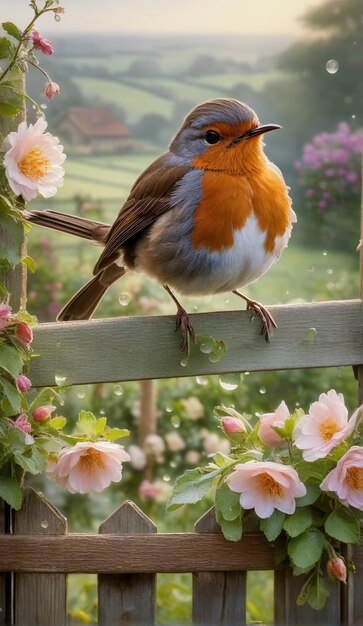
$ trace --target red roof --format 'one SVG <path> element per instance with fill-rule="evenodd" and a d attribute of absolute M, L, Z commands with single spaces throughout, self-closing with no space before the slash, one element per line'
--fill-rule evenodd
<path fill-rule="evenodd" d="M 70 121 L 87 137 L 128 137 L 131 135 L 130 131 L 122 124 L 117 119 L 112 112 L 105 108 L 70 107 L 65 117 Z"/>

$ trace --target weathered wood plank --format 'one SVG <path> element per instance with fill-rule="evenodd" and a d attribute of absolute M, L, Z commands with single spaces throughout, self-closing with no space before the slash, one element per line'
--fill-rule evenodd
<path fill-rule="evenodd" d="M 0 574 L 0 626 L 6 626 L 12 623 L 12 612 L 11 589 L 11 573 Z M 9 533 L 10 529 L 9 524 L 11 520 L 11 514 L 10 507 L 0 498 L 0 534 Z"/>
<path fill-rule="evenodd" d="M 62 536 L 0 536 L 0 571 L 84 573 L 135 573 L 170 572 L 259 570 L 274 569 L 274 554 L 273 549 L 260 533 L 247 535 L 237 544 L 227 541 L 219 534 L 199 534 L 194 533 L 160 534 L 151 535 L 114 535 L 70 534 Z"/>
<path fill-rule="evenodd" d="M 201 571 L 193 573 L 193 624 L 200 626 L 204 625 L 229 626 L 242 625 L 246 623 L 246 589 L 247 573 L 243 571 L 232 571 L 212 572 Z M 196 523 L 195 530 L 199 533 L 221 533 L 220 528 L 216 521 L 213 507 Z"/>
<path fill-rule="evenodd" d="M 54 385 L 56 372 L 67 377 L 67 382 L 71 384 L 188 376 L 199 374 L 213 374 L 225 372 L 292 369 L 296 368 L 325 367 L 358 364 L 362 362 L 363 306 L 360 300 L 269 307 L 279 327 L 268 345 L 260 334 L 260 322 L 256 319 L 250 324 L 250 312 L 236 311 L 193 315 L 192 319 L 197 333 L 223 339 L 229 347 L 225 356 L 219 363 L 210 363 L 205 355 L 194 349 L 189 364 L 185 367 L 181 366 L 182 355 L 179 349 L 180 337 L 174 332 L 175 320 L 173 316 L 141 318 L 123 318 L 41 325 L 35 330 L 33 348 L 41 356 L 33 361 L 31 367 L 31 378 L 34 386 Z"/>
<path fill-rule="evenodd" d="M 62 573 L 52 573 L 51 575 L 43 573 L 16 573 L 15 578 L 14 592 L 15 620 L 16 626 L 28 626 L 32 624 L 39 626 L 63 626 L 66 622 L 66 576 Z M 23 505 L 20 511 L 14 512 L 14 533 L 12 537 L 16 539 L 16 535 L 24 533 L 36 536 L 38 540 L 45 540 L 48 535 L 61 535 L 67 531 L 67 521 L 45 497 L 30 489 L 25 494 Z"/>
<path fill-rule="evenodd" d="M 137 574 L 101 574 L 98 578 L 98 596 L 99 600 L 98 607 L 99 615 L 98 620 L 99 626 L 128 626 L 145 625 L 152 626 L 155 622 L 155 612 L 156 600 L 155 596 L 156 574 L 135 573 Z M 99 531 L 102 534 L 138 534 L 155 533 L 157 529 L 151 520 L 132 502 L 126 502 L 101 524 Z"/>

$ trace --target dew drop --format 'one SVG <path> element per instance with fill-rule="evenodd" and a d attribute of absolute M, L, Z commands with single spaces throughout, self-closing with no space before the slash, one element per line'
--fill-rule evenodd
<path fill-rule="evenodd" d="M 119 298 L 119 302 L 121 305 L 122 306 L 126 306 L 129 304 L 130 300 L 131 299 L 129 294 L 125 292 L 124 292 L 120 294 Z"/>
<path fill-rule="evenodd" d="M 180 420 L 179 416 L 176 415 L 172 415 L 170 419 L 171 424 L 176 428 L 179 428 L 180 426 Z"/>
<path fill-rule="evenodd" d="M 123 394 L 123 389 L 121 385 L 116 385 L 113 390 L 114 395 L 118 396 L 122 396 Z"/>
<path fill-rule="evenodd" d="M 170 463 L 170 467 L 175 468 L 177 467 L 177 463 L 175 461 L 171 461 Z"/>
<path fill-rule="evenodd" d="M 188 364 L 188 360 L 189 359 L 185 358 L 181 360 L 180 364 L 182 367 L 186 367 Z"/>
<path fill-rule="evenodd" d="M 105 410 L 104 409 L 100 409 L 100 413 L 101 415 L 105 415 Z"/>
<path fill-rule="evenodd" d="M 249 371 L 245 371 L 244 374 L 244 376 L 249 376 L 250 374 L 250 372 Z"/>
<path fill-rule="evenodd" d="M 64 401 L 62 397 L 59 401 L 59 404 L 62 406 L 64 406 Z"/>
<path fill-rule="evenodd" d="M 163 479 L 165 482 L 169 482 L 171 479 L 170 475 L 165 474 L 163 477 Z"/>
<path fill-rule="evenodd" d="M 84 399 L 86 397 L 86 393 L 84 389 L 82 389 L 77 392 L 77 397 L 80 399 Z"/>
<path fill-rule="evenodd" d="M 265 387 L 261 387 L 259 390 L 259 393 L 262 395 L 266 394 L 266 390 L 267 391 Z"/>
<path fill-rule="evenodd" d="M 328 270 L 327 268 L 327 273 L 328 275 L 332 275 L 333 273 L 333 269 L 329 268 Z"/>
<path fill-rule="evenodd" d="M 352 117 L 352 119 L 356 119 L 356 115 L 354 114 L 350 117 Z"/>
<path fill-rule="evenodd" d="M 168 413 L 170 413 L 174 410 L 173 409 L 172 407 L 168 405 L 168 406 L 165 407 L 165 411 Z"/>
<path fill-rule="evenodd" d="M 207 340 L 200 344 L 199 348 L 201 352 L 205 354 L 209 354 L 213 351 L 214 347 L 214 345 L 212 341 L 209 341 Z"/>
<path fill-rule="evenodd" d="M 339 67 L 339 63 L 335 60 L 334 59 L 330 59 L 326 64 L 326 71 L 330 74 L 334 74 L 338 71 Z"/>
<path fill-rule="evenodd" d="M 47 104 L 43 103 L 40 105 L 40 107 L 42 110 L 46 110 L 47 108 Z"/>
<path fill-rule="evenodd" d="M 310 327 L 312 328 L 309 328 L 305 335 L 303 343 L 306 345 L 311 345 L 315 340 L 318 333 L 317 329 L 314 327 Z"/>
<path fill-rule="evenodd" d="M 197 376 L 196 379 L 197 384 L 203 386 L 207 385 L 208 383 L 208 378 L 203 376 Z"/>
<path fill-rule="evenodd" d="M 198 305 L 193 305 L 193 311 L 197 312 L 199 309 Z"/>
<path fill-rule="evenodd" d="M 219 384 L 221 388 L 227 391 L 232 391 L 238 388 L 238 387 L 240 383 L 240 375 L 238 374 L 227 374 L 219 377 Z"/>
<path fill-rule="evenodd" d="M 211 354 L 208 356 L 208 360 L 212 363 L 215 363 L 219 361 L 220 360 L 220 356 L 217 354 Z"/>
<path fill-rule="evenodd" d="M 40 524 L 43 529 L 44 529 L 48 528 L 49 524 L 50 523 L 46 520 L 41 521 L 41 524 Z"/>
<path fill-rule="evenodd" d="M 316 272 L 315 271 L 315 265 L 314 267 L 313 265 L 309 267 L 307 271 L 310 273 Z"/>
<path fill-rule="evenodd" d="M 55 381 L 57 386 L 63 386 L 65 383 L 67 379 L 67 376 L 62 375 L 64 374 L 56 373 L 55 376 Z"/>
<path fill-rule="evenodd" d="M 322 255 L 323 253 L 323 256 L 327 256 L 327 251 L 323 251 Z"/>
<path fill-rule="evenodd" d="M 61 20 L 61 16 L 59 14 L 55 14 L 54 18 L 56 22 L 60 22 Z"/>

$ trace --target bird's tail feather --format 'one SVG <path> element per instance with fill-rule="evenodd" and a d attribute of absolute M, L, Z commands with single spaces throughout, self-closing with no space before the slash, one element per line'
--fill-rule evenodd
<path fill-rule="evenodd" d="M 106 292 L 109 286 L 125 273 L 125 268 L 119 266 L 114 263 L 100 272 L 95 276 L 79 290 L 58 314 L 57 319 L 59 321 L 86 320 L 91 318 L 101 300 Z"/>
<path fill-rule="evenodd" d="M 103 243 L 106 237 L 110 227 L 108 224 L 69 214 L 51 210 L 45 210 L 43 211 L 34 211 L 30 212 L 26 211 L 23 214 L 25 219 L 30 223 L 42 226 L 53 230 L 67 233 L 85 239 Z"/>

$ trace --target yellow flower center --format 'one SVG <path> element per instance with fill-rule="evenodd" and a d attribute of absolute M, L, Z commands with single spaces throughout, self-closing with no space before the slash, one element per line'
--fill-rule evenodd
<path fill-rule="evenodd" d="M 346 472 L 346 481 L 350 487 L 359 491 L 363 491 L 363 468 L 359 467 L 353 467 L 348 468 Z"/>
<path fill-rule="evenodd" d="M 50 161 L 46 156 L 42 148 L 38 147 L 33 147 L 26 152 L 18 164 L 19 170 L 27 177 L 31 179 L 36 181 L 44 176 L 47 172 L 49 167 Z"/>
<path fill-rule="evenodd" d="M 79 463 L 83 471 L 87 472 L 91 472 L 97 470 L 103 470 L 105 466 L 103 461 L 103 457 L 102 453 L 96 450 L 92 449 L 88 449 L 85 454 L 80 457 Z"/>
<path fill-rule="evenodd" d="M 328 441 L 332 438 L 335 433 L 339 431 L 339 428 L 333 418 L 329 417 L 321 423 L 318 427 L 318 429 L 324 441 Z"/>
<path fill-rule="evenodd" d="M 282 495 L 282 486 L 272 477 L 267 473 L 261 473 L 258 477 L 260 486 L 264 492 L 267 497 L 280 496 Z"/>

